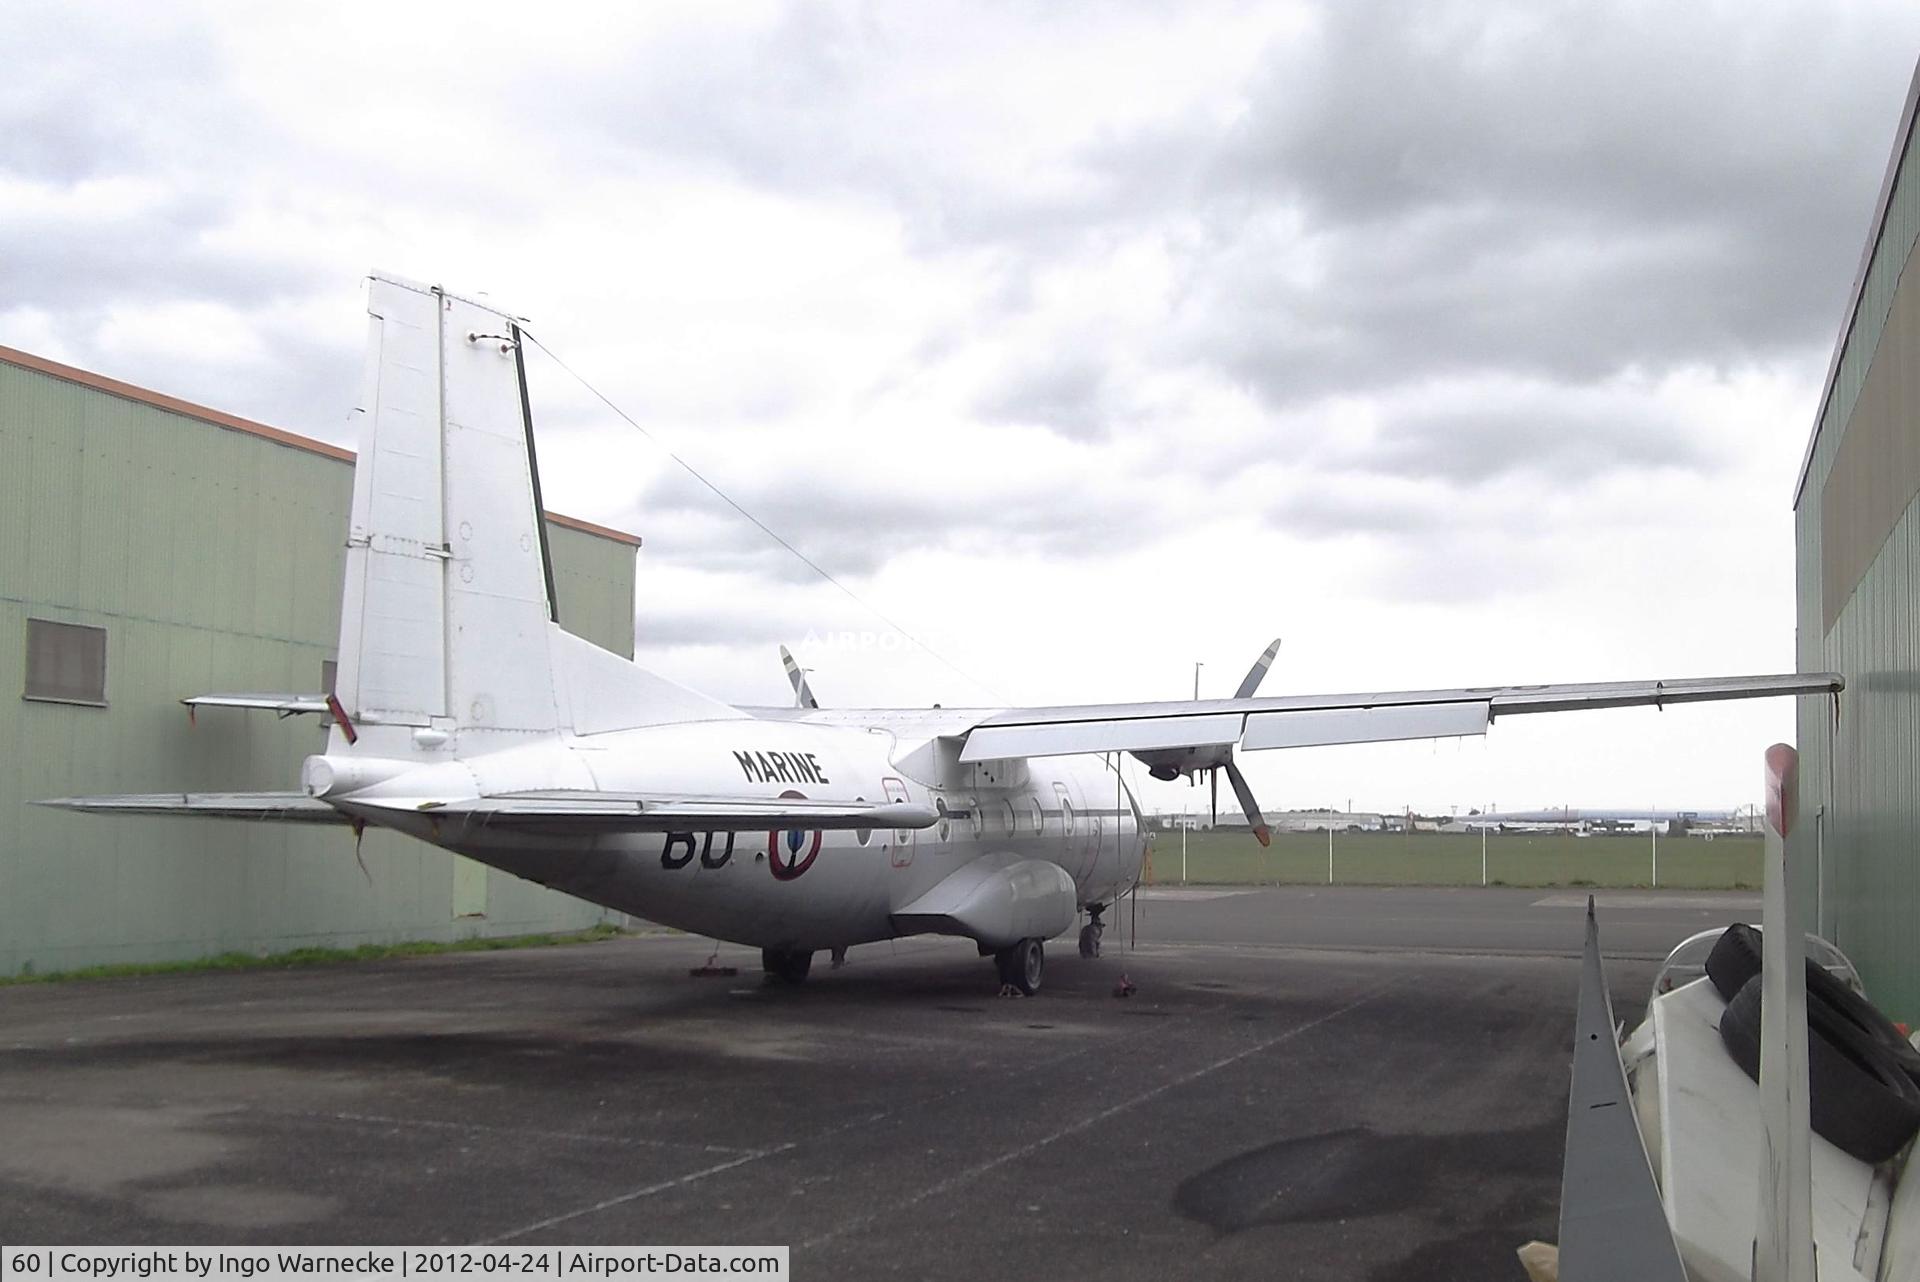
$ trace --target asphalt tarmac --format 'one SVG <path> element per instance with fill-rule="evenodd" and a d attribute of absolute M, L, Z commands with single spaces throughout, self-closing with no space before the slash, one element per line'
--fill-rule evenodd
<path fill-rule="evenodd" d="M 961 940 L 868 945 L 798 989 L 763 986 L 756 953 L 721 947 L 734 978 L 692 978 L 712 945 L 672 934 L 560 948 L 0 989 L 0 1238 L 9 1243 L 445 1243 L 788 1244 L 794 1279 L 1519 1278 L 1514 1247 L 1553 1236 L 1584 896 L 1558 891 L 1299 888 L 1220 892 L 1164 888 L 1144 894 L 1113 913 L 1102 959 L 1081 961 L 1067 938 L 1050 947 L 1045 991 L 1035 999 L 998 998 L 990 965 Z M 1637 1021 L 1658 957 L 1695 929 L 1758 916 L 1756 896 L 1601 892 L 1600 920 L 1618 1018 Z"/>

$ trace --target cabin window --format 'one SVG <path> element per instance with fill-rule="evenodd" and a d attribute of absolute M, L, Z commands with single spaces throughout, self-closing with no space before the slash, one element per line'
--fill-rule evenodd
<path fill-rule="evenodd" d="M 1030 801 L 1031 817 L 1034 835 L 1041 835 L 1044 831 L 1044 813 L 1039 801 L 1035 799 Z"/>
<path fill-rule="evenodd" d="M 1063 829 L 1066 835 L 1072 837 L 1075 833 L 1075 814 L 1070 802 L 1063 797 L 1061 800 Z"/>
<path fill-rule="evenodd" d="M 106 629 L 30 618 L 27 622 L 26 668 L 23 695 L 24 699 L 106 707 Z"/>

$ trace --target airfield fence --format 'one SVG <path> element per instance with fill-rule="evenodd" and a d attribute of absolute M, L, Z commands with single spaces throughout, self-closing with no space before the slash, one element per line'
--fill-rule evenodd
<path fill-rule="evenodd" d="M 1595 836 L 1532 832 L 1486 835 L 1486 885 L 1643 888 L 1655 884 L 1655 845 L 1647 835 Z M 1482 838 L 1477 834 L 1395 833 L 1336 831 L 1332 836 L 1332 885 L 1482 885 Z M 1245 830 L 1190 831 L 1186 837 L 1185 880 L 1187 884 L 1329 884 L 1329 840 L 1326 832 L 1278 833 L 1266 850 Z M 1661 838 L 1657 844 L 1657 886 L 1678 889 L 1759 889 L 1765 842 L 1757 835 L 1720 835 L 1710 840 L 1699 836 Z M 1181 833 L 1155 832 L 1149 858 L 1148 885 L 1176 885 L 1182 882 Z"/>

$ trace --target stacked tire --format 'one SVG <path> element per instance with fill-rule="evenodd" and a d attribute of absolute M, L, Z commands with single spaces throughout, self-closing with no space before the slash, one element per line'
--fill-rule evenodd
<path fill-rule="evenodd" d="M 1894 1157 L 1920 1127 L 1920 1053 L 1864 998 L 1809 959 L 1806 964 L 1808 1035 L 1809 1120 L 1813 1131 L 1853 1157 L 1871 1164 Z M 1760 931 L 1737 923 L 1723 933 L 1706 960 L 1707 975 L 1727 1004 L 1719 1024 L 1720 1038 L 1734 1061 L 1757 1083 L 1759 1076 L 1761 1018 Z"/>

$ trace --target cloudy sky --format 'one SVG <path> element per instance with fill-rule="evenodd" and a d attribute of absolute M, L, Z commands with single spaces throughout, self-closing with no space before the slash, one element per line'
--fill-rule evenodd
<path fill-rule="evenodd" d="M 870 604 L 864 609 L 728 511 L 545 357 L 532 370 L 548 503 L 640 534 L 637 658 L 661 673 L 739 702 L 785 699 L 775 645 L 794 646 L 824 702 L 912 705 L 1162 698 L 1227 692 L 1270 637 L 1286 639 L 1264 693 L 1784 671 L 1793 667 L 1791 490 L 1920 41 L 1920 9 L 1909 2 L 1237 4 L 80 5 L 10 4 L 0 113 L 0 342 L 343 444 L 365 328 L 359 277 L 375 267 L 492 298 L 524 315 L 548 348 Z M 1762 747 L 1793 732 L 1785 703 L 1515 719 L 1483 740 L 1258 754 L 1245 765 L 1267 806 L 1738 805 L 1755 796 Z M 1148 803 L 1176 809 L 1201 793 L 1152 785 Z"/>

